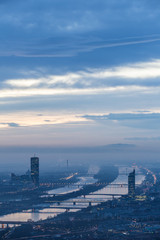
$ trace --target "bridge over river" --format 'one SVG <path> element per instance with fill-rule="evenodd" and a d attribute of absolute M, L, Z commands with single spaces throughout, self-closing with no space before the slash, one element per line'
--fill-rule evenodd
<path fill-rule="evenodd" d="M 125 187 L 127 188 L 128 186 L 129 185 L 124 183 L 120 184 L 113 184 L 105 182 L 97 182 L 88 184 L 88 183 L 79 184 L 77 183 L 70 183 L 72 182 L 68 183 L 64 182 L 53 183 L 49 183 L 45 182 L 47 183 L 40 183 L 40 186 L 46 186 L 50 187 L 61 186 L 59 187 L 64 186 L 70 186 L 70 185 L 80 188 L 78 187 L 93 186 L 101 186 L 103 187 L 107 186 L 109 188 L 120 188 Z M 136 186 L 138 186 L 141 184 L 136 184 Z"/>
<path fill-rule="evenodd" d="M 110 196 L 114 197 L 117 196 L 122 197 L 120 196 L 125 196 L 128 194 L 114 193 L 91 193 L 87 194 L 82 196 L 85 198 L 86 198 L 86 195 L 89 196 Z M 64 196 L 64 194 L 53 194 L 52 195 L 51 193 L 46 195 L 50 196 L 50 195 L 54 197 L 57 196 Z M 56 200 L 55 202 L 57 202 Z"/>

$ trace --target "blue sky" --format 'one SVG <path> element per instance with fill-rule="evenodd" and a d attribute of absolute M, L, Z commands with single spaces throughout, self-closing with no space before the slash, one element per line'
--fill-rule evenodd
<path fill-rule="evenodd" d="M 0 147 L 27 147 L 32 146 L 54 147 L 101 146 L 120 143 L 125 144 L 133 144 L 139 147 L 159 148 L 160 134 L 160 50 L 160 2 L 156 0 L 134 0 L 130 1 L 124 0 L 91 0 L 37 0 L 29 0 L 25 1 L 19 0 L 0 0 L 0 7 L 0 121 Z"/>

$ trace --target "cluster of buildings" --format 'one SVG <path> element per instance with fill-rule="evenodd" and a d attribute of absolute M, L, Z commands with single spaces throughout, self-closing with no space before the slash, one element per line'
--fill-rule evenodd
<path fill-rule="evenodd" d="M 39 158 L 35 156 L 33 157 L 31 157 L 30 162 L 30 171 L 27 171 L 27 173 L 23 175 L 20 175 L 20 176 L 13 173 L 11 174 L 11 178 L 12 182 L 22 182 L 20 183 L 32 182 L 37 188 L 39 185 Z"/>
<path fill-rule="evenodd" d="M 39 185 L 39 158 L 35 156 L 30 158 L 30 171 L 28 170 L 25 175 L 20 175 L 20 176 L 13 173 L 11 175 L 11 180 L 14 182 L 23 182 L 21 183 L 32 182 L 37 188 Z M 135 195 L 135 168 L 130 174 L 129 172 L 128 179 L 128 196 L 130 197 L 134 197 Z"/>

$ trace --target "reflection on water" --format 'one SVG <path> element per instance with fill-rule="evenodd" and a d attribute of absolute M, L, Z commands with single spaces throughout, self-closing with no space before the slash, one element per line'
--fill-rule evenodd
<path fill-rule="evenodd" d="M 126 175 L 119 175 L 115 181 L 114 181 L 110 184 L 102 189 L 101 189 L 97 191 L 93 193 L 95 194 L 117 194 L 124 195 L 128 193 L 128 187 L 125 185 L 123 184 L 128 184 L 128 174 Z M 101 200 L 107 200 L 112 199 L 112 196 L 107 196 L 103 195 L 98 196 L 90 195 L 90 194 L 85 197 L 87 198 Z M 145 177 L 144 175 L 137 175 L 136 178 L 136 184 L 140 184 L 144 181 Z M 120 184 L 120 186 L 112 186 L 112 184 Z M 137 174 L 141 173 L 137 171 Z M 132 169 L 129 170 L 132 171 Z"/>
<path fill-rule="evenodd" d="M 32 212 L 30 209 L 30 212 L 24 212 L 12 214 L 10 214 L 0 217 L 0 221 L 4 220 L 5 221 L 27 221 L 29 218 L 33 221 L 43 220 L 48 218 L 49 217 L 54 217 L 66 211 L 67 210 L 62 208 L 64 207 L 75 208 L 85 208 L 89 206 L 89 201 L 93 201 L 94 200 L 96 202 L 92 202 L 92 205 L 96 205 L 100 203 L 97 201 L 106 201 L 113 198 L 111 197 L 113 196 L 99 195 L 93 195 L 89 194 L 84 197 L 85 196 L 80 196 L 76 198 L 67 200 L 61 203 L 60 206 L 56 203 L 52 204 L 47 204 L 39 205 L 45 207 L 43 210 L 39 210 L 39 212 Z M 102 189 L 95 192 L 93 193 L 100 194 L 127 194 L 128 190 L 127 186 L 123 185 L 128 183 L 128 174 L 124 175 L 125 174 L 121 175 L 121 172 L 127 171 L 131 171 L 133 170 L 128 168 L 126 169 L 120 168 L 120 174 L 117 178 L 117 179 L 107 186 Z M 64 194 L 75 191 L 78 191 L 83 186 L 79 186 L 69 185 L 69 186 L 61 188 L 56 189 L 49 191 L 49 194 Z M 85 183 L 89 184 L 94 183 L 97 181 L 92 177 L 81 177 L 76 185 L 84 185 Z M 144 181 L 145 177 L 144 175 L 137 175 L 136 178 L 136 184 L 140 184 Z M 81 210 L 79 209 L 70 209 L 70 212 L 75 212 Z M 112 186 L 112 184 L 120 184 L 120 186 Z M 73 204 L 74 200 L 76 203 L 76 205 Z M 55 208 L 48 208 L 50 207 L 57 207 Z M 136 173 L 139 173 L 137 169 Z"/>
<path fill-rule="evenodd" d="M 74 191 L 78 191 L 83 187 L 82 185 L 88 184 L 92 184 L 96 182 L 97 180 L 92 177 L 81 177 L 77 178 L 80 180 L 76 183 L 76 186 L 71 184 L 71 185 L 66 186 L 61 188 L 55 189 L 48 191 L 48 194 L 65 194 L 70 193 Z"/>
<path fill-rule="evenodd" d="M 26 213 L 20 212 L 22 213 L 18 213 L 10 214 L 6 215 L 0 218 L 0 221 L 4 220 L 5 221 L 18 221 L 25 222 L 30 219 L 34 221 L 37 221 L 41 219 L 43 220 L 47 218 L 48 217 L 44 214 L 38 213 Z M 58 215 L 53 213 L 52 216 L 50 213 L 50 216 L 54 217 L 54 216 Z"/>

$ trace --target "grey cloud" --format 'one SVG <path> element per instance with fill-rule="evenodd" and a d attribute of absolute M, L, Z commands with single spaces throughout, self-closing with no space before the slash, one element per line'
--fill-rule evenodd
<path fill-rule="evenodd" d="M 160 60 L 156 59 L 148 62 L 142 62 L 113 67 L 107 68 L 96 68 L 98 69 L 91 68 L 80 71 L 73 71 L 67 72 L 63 74 L 57 74 L 50 75 L 45 71 L 39 70 L 27 73 L 22 71 L 18 78 L 12 78 L 7 81 L 1 79 L 1 88 L 7 89 L 22 88 L 28 89 L 31 87 L 35 87 L 40 89 L 43 88 L 57 89 L 58 88 L 65 89 L 69 88 L 70 89 L 88 89 L 116 87 L 130 87 L 128 86 L 137 87 L 159 87 L 160 85 L 159 77 L 160 75 L 158 68 L 160 65 Z M 29 85 L 26 84 L 28 80 Z M 148 74 L 151 70 L 151 72 L 148 76 Z"/>
<path fill-rule="evenodd" d="M 20 125 L 16 123 L 11 122 L 13 123 L 8 123 L 7 122 L 8 126 L 13 127 L 19 127 Z"/>
<path fill-rule="evenodd" d="M 136 114 L 131 113 L 115 114 L 111 113 L 113 114 L 109 114 L 108 119 L 113 120 L 139 120 L 148 119 L 146 120 L 151 119 L 160 119 L 160 113 L 150 113 L 144 114 L 140 113 Z"/>
<path fill-rule="evenodd" d="M 62 57 L 60 58 L 68 57 L 72 57 L 77 55 L 80 53 L 91 52 L 99 49 L 121 47 L 135 45 L 148 44 L 156 42 L 160 42 L 160 35 L 154 36 L 153 35 L 147 36 L 143 36 L 135 38 L 113 39 L 107 39 L 103 37 L 99 39 L 95 36 L 88 37 L 84 35 L 83 37 L 75 36 L 71 36 L 69 37 L 65 36 L 57 37 L 49 39 L 44 39 L 41 41 L 33 40 L 29 44 L 30 40 L 25 41 L 7 41 L 9 45 L 13 45 L 6 49 L 6 43 L 1 43 L 0 48 L 0 56 L 8 56 L 31 57 Z"/>
<path fill-rule="evenodd" d="M 160 113 L 116 113 L 118 114 L 114 113 L 111 113 L 107 115 L 101 115 L 97 116 L 96 114 L 96 116 L 92 115 L 86 115 L 82 117 L 93 120 L 116 120 L 120 121 L 127 120 L 139 120 L 148 119 L 146 120 L 152 119 L 152 120 L 156 119 L 160 119 Z"/>
<path fill-rule="evenodd" d="M 130 127 L 130 128 L 149 129 L 157 129 L 157 131 L 160 127 L 160 113 L 149 113 L 145 114 L 141 113 L 134 113 L 136 114 L 130 113 L 122 113 L 114 114 L 116 113 L 111 113 L 107 115 L 101 115 L 97 116 L 91 115 L 86 115 L 82 117 L 95 121 L 100 121 L 104 123 L 105 123 L 110 120 L 113 121 L 117 121 L 117 123 L 123 126 Z"/>
<path fill-rule="evenodd" d="M 129 2 L 126 0 L 119 2 L 118 0 L 110 1 L 100 0 L 102 1 L 95 0 L 91 2 L 82 0 L 80 1 L 66 0 L 56 1 L 46 0 L 45 2 L 41 0 L 37 1 L 30 0 L 26 1 L 20 1 L 3 1 L 0 11 L 0 30 L 5 33 L 1 35 L 0 55 L 10 56 L 10 55 L 34 57 L 39 56 L 62 57 L 73 56 L 78 53 L 88 51 L 92 51 L 98 48 L 122 46 L 127 45 L 145 43 L 148 41 L 156 41 L 154 40 L 146 39 L 138 41 L 118 42 L 107 42 L 108 36 L 112 36 L 113 30 L 114 28 L 118 33 L 124 28 L 128 30 L 128 37 L 132 33 L 130 25 L 136 25 L 136 29 L 139 28 L 139 32 L 142 32 L 141 29 L 143 23 L 153 22 L 158 24 L 159 18 L 157 15 L 153 15 L 151 20 L 148 16 L 148 11 L 150 11 L 150 7 L 145 0 L 141 1 L 136 0 Z M 80 35 L 88 39 L 97 39 L 97 35 L 101 39 L 101 43 L 89 41 L 89 44 L 84 44 L 83 40 L 82 42 L 75 41 L 75 37 Z M 53 39 L 52 44 L 48 46 L 49 42 L 45 38 Z M 61 38 L 58 44 L 56 38 Z M 42 46 L 39 44 L 41 39 Z M 11 37 L 12 41 L 8 41 Z M 71 42 L 67 40 L 71 38 Z"/>
<path fill-rule="evenodd" d="M 10 127 L 20 127 L 20 125 L 16 123 L 12 122 L 8 122 L 10 123 L 0 123 L 2 125 L 8 125 Z"/>

